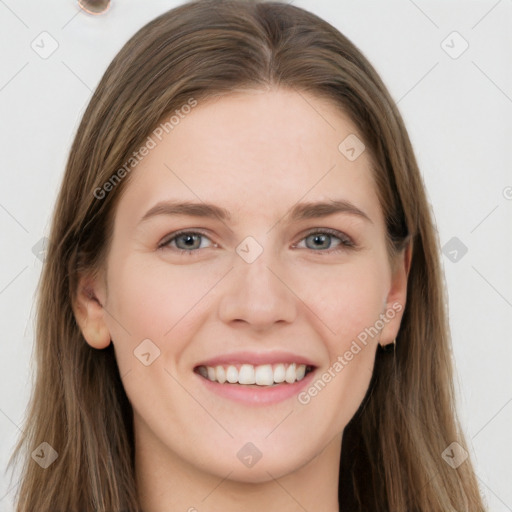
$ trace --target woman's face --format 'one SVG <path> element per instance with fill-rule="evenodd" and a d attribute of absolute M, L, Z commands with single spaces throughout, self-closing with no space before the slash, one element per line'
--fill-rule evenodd
<path fill-rule="evenodd" d="M 94 336 L 81 324 L 88 343 L 102 349 L 112 341 L 124 386 L 133 408 L 138 453 L 152 454 L 154 461 L 174 460 L 210 474 L 246 482 L 259 482 L 286 475 L 304 466 L 326 448 L 339 461 L 339 437 L 363 400 L 371 378 L 377 343 L 391 343 L 398 330 L 405 300 L 407 266 L 404 261 L 392 272 L 386 251 L 385 226 L 371 174 L 369 156 L 357 142 L 355 125 L 328 103 L 310 94 L 282 90 L 239 92 L 197 105 L 160 138 L 134 170 L 117 207 L 113 237 L 103 278 L 91 284 L 101 306 L 89 303 L 89 326 L 96 326 Z M 224 218 L 210 214 L 213 208 L 226 214 Z M 314 367 L 303 378 L 304 364 Z M 225 383 L 209 381 L 208 376 L 217 378 Z"/>

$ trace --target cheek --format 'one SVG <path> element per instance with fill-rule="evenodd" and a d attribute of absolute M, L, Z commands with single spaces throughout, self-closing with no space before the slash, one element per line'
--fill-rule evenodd
<path fill-rule="evenodd" d="M 375 327 L 382 309 L 382 298 L 385 290 L 382 275 L 377 268 L 364 267 L 364 269 L 348 268 L 332 274 L 323 286 L 316 286 L 315 291 L 304 286 L 305 302 L 315 314 L 317 330 L 322 333 L 323 340 L 328 353 L 328 364 L 321 368 L 311 385 L 301 397 L 303 404 L 315 411 L 314 418 L 319 417 L 328 420 L 322 411 L 332 408 L 332 404 L 339 404 L 332 412 L 330 428 L 341 431 L 351 419 L 359 407 L 368 389 L 373 372 L 377 342 L 379 338 L 379 330 Z"/>
<path fill-rule="evenodd" d="M 346 344 L 370 327 L 374 325 L 382 311 L 386 287 L 386 268 L 372 261 L 361 260 L 338 268 L 333 266 L 321 275 L 313 272 L 302 273 L 307 277 L 297 277 L 300 281 L 300 297 L 315 314 L 319 323 L 323 324 L 326 337 L 330 342 L 331 351 L 344 351 Z"/>
<path fill-rule="evenodd" d="M 332 267 L 327 274 L 322 276 L 308 274 L 307 278 L 302 278 L 302 299 L 315 314 L 313 318 L 322 334 L 328 354 L 329 362 L 328 366 L 322 369 L 310 390 L 306 390 L 305 401 L 316 400 L 320 408 L 330 403 L 342 404 L 334 415 L 335 428 L 343 428 L 353 416 L 364 398 L 372 376 L 375 358 L 375 352 L 380 333 L 378 321 L 383 310 L 383 300 L 386 290 L 387 271 L 385 266 L 377 263 L 375 259 L 360 260 L 356 263 L 338 267 L 334 272 Z"/>
<path fill-rule="evenodd" d="M 156 256 L 149 258 L 143 255 L 133 255 L 114 265 L 109 273 L 109 306 L 137 332 L 156 333 L 160 337 L 171 328 L 174 322 L 185 314 L 193 306 L 193 301 L 206 291 L 208 279 L 198 279 L 193 284 L 190 280 L 191 273 L 183 272 L 183 267 L 162 264 Z"/>
<path fill-rule="evenodd" d="M 195 266 L 172 265 L 160 260 L 155 256 L 149 264 L 147 255 L 134 255 L 124 259 L 113 254 L 113 261 L 117 262 L 109 268 L 109 289 L 107 309 L 107 320 L 115 347 L 120 367 L 131 364 L 134 350 L 145 340 L 149 339 L 158 347 L 161 355 L 166 355 L 172 347 L 172 359 L 177 359 L 193 333 L 194 326 L 199 324 L 198 315 L 202 315 L 208 294 L 222 275 L 215 270 L 198 272 Z"/>

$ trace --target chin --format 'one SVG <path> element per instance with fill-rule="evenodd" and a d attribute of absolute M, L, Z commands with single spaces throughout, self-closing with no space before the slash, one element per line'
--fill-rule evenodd
<path fill-rule="evenodd" d="M 274 452 L 267 456 L 263 453 L 258 457 L 255 452 L 251 461 L 250 456 L 244 454 L 250 451 L 242 452 L 239 456 L 235 453 L 233 458 L 224 457 L 220 461 L 217 453 L 214 465 L 203 467 L 207 472 L 215 474 L 222 478 L 227 478 L 231 481 L 243 483 L 264 483 L 285 476 L 298 470 L 306 464 L 310 460 L 304 456 L 302 458 L 295 453 L 294 457 L 285 459 Z"/>

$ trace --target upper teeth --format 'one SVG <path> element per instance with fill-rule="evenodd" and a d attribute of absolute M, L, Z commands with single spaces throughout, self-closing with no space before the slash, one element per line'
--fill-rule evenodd
<path fill-rule="evenodd" d="M 298 365 L 296 363 L 288 364 L 281 363 L 273 365 L 267 364 L 256 366 L 248 364 L 243 364 L 238 367 L 233 365 L 224 366 L 220 365 L 215 367 L 205 366 L 201 366 L 197 369 L 201 375 L 211 381 L 245 384 L 269 385 L 286 382 L 291 384 L 304 378 L 306 371 L 306 365 L 302 364 Z"/>

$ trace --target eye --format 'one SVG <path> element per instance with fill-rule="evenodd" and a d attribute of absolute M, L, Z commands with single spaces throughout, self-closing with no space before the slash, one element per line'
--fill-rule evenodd
<path fill-rule="evenodd" d="M 187 253 L 192 254 L 199 249 L 206 248 L 200 243 L 204 240 L 210 240 L 206 235 L 200 232 L 190 231 L 179 231 L 181 232 L 173 233 L 171 237 L 166 237 L 163 242 L 159 244 L 158 249 L 164 249 L 169 248 L 177 251 L 181 253 Z"/>
<path fill-rule="evenodd" d="M 342 251 L 356 247 L 353 241 L 345 234 L 336 230 L 326 228 L 310 231 L 302 240 L 306 240 L 306 248 L 313 250 L 315 252 L 329 253 Z M 203 233 L 195 231 L 179 231 L 168 236 L 158 246 L 159 249 L 170 249 L 182 253 L 187 253 L 191 256 L 200 249 L 208 248 L 201 243 L 207 240 L 211 241 L 209 237 Z M 332 249 L 332 238 L 339 240 L 335 246 L 336 248 Z M 219 246 L 213 243 L 213 247 Z M 297 243 L 294 247 L 300 247 Z"/>
<path fill-rule="evenodd" d="M 326 228 L 321 229 L 316 229 L 308 233 L 302 240 L 306 240 L 306 248 L 312 249 L 315 252 L 327 252 L 327 253 L 343 251 L 348 249 L 355 248 L 354 242 L 345 234 L 336 230 Z M 334 246 L 338 248 L 331 249 L 332 245 L 332 239 L 335 238 L 340 242 Z M 309 239 L 310 244 L 307 243 Z"/>

